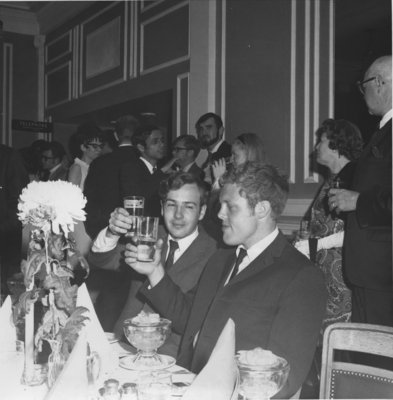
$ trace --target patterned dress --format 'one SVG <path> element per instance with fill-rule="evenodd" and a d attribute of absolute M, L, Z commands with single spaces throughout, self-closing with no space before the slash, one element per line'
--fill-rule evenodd
<path fill-rule="evenodd" d="M 351 292 L 344 282 L 342 267 L 342 247 L 335 247 L 337 248 L 323 249 L 319 250 L 316 255 L 315 263 L 323 272 L 328 293 L 327 307 L 322 329 L 322 334 L 328 325 L 337 322 L 346 322 L 350 321 L 351 315 Z M 337 176 L 331 176 L 324 184 L 321 188 L 312 206 L 311 213 L 311 233 L 313 237 L 322 238 L 344 230 L 344 226 L 343 215 L 338 216 L 329 211 L 327 194 L 330 187 L 332 187 L 332 182 L 338 178 L 342 181 L 348 183 L 351 178 L 354 167 L 353 163 L 348 163 L 340 172 Z"/>

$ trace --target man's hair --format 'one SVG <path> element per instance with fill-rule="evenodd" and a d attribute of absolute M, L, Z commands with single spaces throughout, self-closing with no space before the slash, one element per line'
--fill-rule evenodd
<path fill-rule="evenodd" d="M 164 180 L 160 182 L 159 194 L 163 202 L 166 200 L 169 192 L 177 190 L 187 184 L 194 184 L 198 187 L 200 195 L 200 207 L 206 204 L 208 199 L 209 194 L 208 185 L 197 176 L 187 172 L 179 171 L 171 174 Z"/>
<path fill-rule="evenodd" d="M 157 130 L 161 131 L 161 130 L 158 126 L 150 124 L 146 125 L 142 125 L 138 127 L 135 131 L 134 135 L 132 137 L 132 143 L 134 146 L 141 145 L 145 147 L 146 147 L 146 141 L 153 131 Z"/>
<path fill-rule="evenodd" d="M 118 135 L 119 139 L 126 137 L 130 139 L 134 134 L 136 130 L 140 125 L 140 123 L 137 118 L 131 115 L 125 115 L 116 120 L 115 127 L 116 134 Z"/>
<path fill-rule="evenodd" d="M 49 149 L 52 153 L 52 157 L 60 159 L 61 162 L 66 153 L 64 148 L 62 144 L 56 141 L 51 141 L 53 142 L 46 142 L 42 149 L 42 152 L 49 151 Z"/>
<path fill-rule="evenodd" d="M 173 143 L 173 147 L 174 147 L 181 142 L 183 143 L 187 150 L 192 150 L 194 159 L 197 157 L 200 151 L 200 144 L 198 140 L 195 136 L 191 135 L 179 135 L 181 136 L 177 137 Z"/>
<path fill-rule="evenodd" d="M 210 113 L 203 114 L 197 121 L 195 125 L 197 131 L 200 125 L 200 124 L 211 118 L 213 118 L 217 127 L 217 128 L 221 128 L 223 126 L 223 122 L 220 116 L 214 113 L 208 112 Z"/>
<path fill-rule="evenodd" d="M 333 150 L 337 150 L 339 155 L 346 157 L 348 160 L 353 161 L 359 158 L 363 148 L 363 141 L 361 133 L 359 129 L 355 124 L 343 119 L 333 120 L 335 119 L 326 119 L 316 133 L 318 142 L 321 140 L 321 136 L 325 133 L 329 143 L 329 148 Z"/>
<path fill-rule="evenodd" d="M 239 195 L 246 198 L 250 208 L 254 209 L 257 204 L 262 201 L 269 201 L 272 211 L 272 218 L 277 219 L 282 213 L 285 207 L 289 192 L 289 185 L 287 177 L 279 172 L 277 168 L 271 165 L 257 162 L 247 162 L 236 168 L 231 170 L 226 173 L 223 178 L 223 184 L 235 184 L 239 189 Z"/>

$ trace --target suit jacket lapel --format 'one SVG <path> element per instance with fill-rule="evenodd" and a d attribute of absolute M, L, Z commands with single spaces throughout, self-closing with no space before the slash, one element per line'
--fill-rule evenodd
<path fill-rule="evenodd" d="M 284 236 L 280 231 L 278 235 L 275 239 L 264 251 L 243 270 L 234 277 L 225 287 L 229 287 L 232 285 L 242 281 L 249 278 L 258 273 L 269 266 L 273 263 L 275 258 L 280 256 L 282 253 L 287 241 Z"/>

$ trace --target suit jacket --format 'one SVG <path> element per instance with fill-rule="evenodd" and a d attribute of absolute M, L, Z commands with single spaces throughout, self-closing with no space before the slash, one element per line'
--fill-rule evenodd
<path fill-rule="evenodd" d="M 135 147 L 131 146 L 123 146 L 117 148 L 111 153 L 99 157 L 90 164 L 89 171 L 85 180 L 84 193 L 87 199 L 85 210 L 87 214 L 85 224 L 86 230 L 90 237 L 94 239 L 99 232 L 108 224 L 110 214 L 114 209 L 122 204 L 122 198 L 123 192 L 120 179 L 120 171 L 123 164 L 127 162 L 135 163 L 139 156 Z"/>
<path fill-rule="evenodd" d="M 176 331 L 184 333 L 179 351 L 178 364 L 197 373 L 204 367 L 228 318 L 232 318 L 236 325 L 236 350 L 249 350 L 259 346 L 285 358 L 291 367 L 287 384 L 279 394 L 279 398 L 289 397 L 295 393 L 303 383 L 310 369 L 326 305 L 326 291 L 322 273 L 312 263 L 289 244 L 281 232 L 268 248 L 225 286 L 224 283 L 235 261 L 235 249 L 219 250 L 209 259 L 197 287 L 191 292 L 185 295 L 167 275 L 155 286 L 149 290 L 144 285 L 139 292 L 153 304 L 160 314 L 171 320 Z M 198 338 L 194 349 L 193 342 L 198 333 Z"/>
<path fill-rule="evenodd" d="M 67 181 L 68 172 L 68 168 L 61 164 L 56 170 L 49 174 L 48 179 L 46 180 L 51 181 L 62 180 Z"/>
<path fill-rule="evenodd" d="M 29 183 L 29 178 L 24 166 L 23 161 L 19 153 L 8 146 L 0 145 L 0 251 L 1 273 L 2 283 L 5 284 L 8 272 L 19 272 L 22 234 L 22 226 L 17 216 L 17 210 L 18 200 L 23 188 Z"/>
<path fill-rule="evenodd" d="M 357 202 L 355 211 L 348 213 L 344 246 L 344 267 L 348 280 L 356 286 L 371 289 L 388 291 L 393 289 L 392 274 L 392 147 L 392 119 L 383 128 L 375 132 L 358 161 L 353 178 L 351 189 L 360 193 Z"/>
<path fill-rule="evenodd" d="M 231 146 L 228 142 L 224 141 L 223 141 L 219 148 L 218 148 L 216 152 L 212 153 L 212 157 L 211 158 L 212 162 L 215 161 L 216 161 L 222 158 L 226 158 L 231 156 Z"/>
<path fill-rule="evenodd" d="M 209 236 L 205 233 L 203 229 L 199 228 L 199 233 L 196 238 L 182 255 L 167 272 L 173 281 L 180 289 L 184 293 L 188 292 L 196 285 L 203 270 L 210 256 L 216 251 L 217 247 L 216 242 Z M 126 303 L 114 329 L 115 333 L 121 336 L 123 331 L 123 320 L 134 317 L 143 309 L 147 312 L 156 312 L 154 306 L 146 304 L 144 298 L 138 296 L 138 292 L 144 280 L 132 280 L 130 290 Z M 171 356 L 176 357 L 181 338 L 180 333 L 172 332 L 171 336 L 167 339 L 164 345 L 160 349 L 160 353 L 167 354 Z M 161 260 L 164 266 L 168 248 L 167 247 L 167 235 L 162 236 L 164 243 Z"/>
<path fill-rule="evenodd" d="M 137 195 L 145 197 L 144 211 L 144 215 L 159 217 L 161 216 L 161 206 L 159 194 L 159 186 L 161 181 L 167 177 L 159 168 L 155 173 L 151 174 L 145 163 L 139 158 L 138 158 L 136 162 L 127 162 L 122 165 L 120 173 L 120 179 L 122 188 L 123 196 L 128 195 Z"/>
<path fill-rule="evenodd" d="M 197 177 L 203 181 L 205 174 L 203 170 L 194 162 L 191 166 L 187 172 L 191 174 L 192 174 Z"/>

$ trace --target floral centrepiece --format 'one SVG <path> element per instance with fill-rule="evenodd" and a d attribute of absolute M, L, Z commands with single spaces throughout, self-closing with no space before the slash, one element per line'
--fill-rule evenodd
<path fill-rule="evenodd" d="M 31 236 L 27 256 L 27 260 L 23 260 L 21 267 L 26 291 L 20 295 L 14 307 L 14 320 L 15 324 L 24 319 L 25 327 L 25 376 L 33 373 L 34 359 L 42 350 L 43 340 L 47 341 L 52 348 L 59 347 L 65 361 L 67 359 L 78 337 L 79 332 L 88 318 L 84 315 L 88 310 L 83 307 L 76 307 L 76 301 L 78 286 L 72 282 L 75 278 L 76 269 L 85 270 L 86 276 L 89 270 L 87 262 L 77 251 L 72 236 L 68 233 L 73 232 L 75 223 L 86 220 L 84 209 L 86 201 L 79 187 L 68 182 L 62 181 L 49 181 L 47 182 L 31 182 L 22 192 L 19 199 L 18 210 L 18 216 L 22 223 L 32 227 Z M 34 333 L 34 305 L 37 301 L 40 305 L 42 316 L 38 329 Z M 27 376 L 26 384 L 30 378 Z"/>

